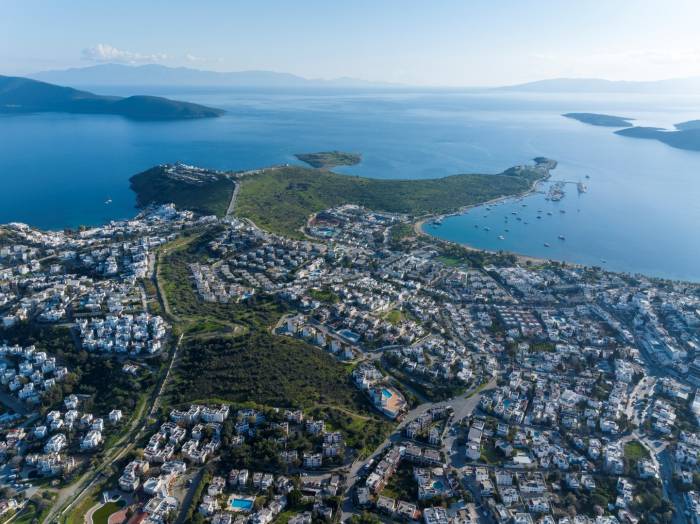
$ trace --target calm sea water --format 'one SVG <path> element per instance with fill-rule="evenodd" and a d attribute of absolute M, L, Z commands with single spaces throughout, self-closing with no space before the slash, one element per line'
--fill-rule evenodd
<path fill-rule="evenodd" d="M 608 128 L 597 128 L 560 117 L 560 113 L 572 111 L 603 112 L 637 118 L 641 124 L 666 126 L 700 116 L 700 97 L 659 97 L 544 95 L 442 91 L 438 92 L 296 91 L 173 91 L 152 93 L 213 105 L 229 111 L 223 118 L 185 122 L 133 122 L 120 117 L 47 114 L 0 117 L 0 222 L 21 221 L 45 228 L 62 228 L 132 216 L 136 211 L 127 178 L 157 163 L 180 161 L 221 169 L 244 169 L 284 162 L 296 163 L 293 153 L 333 149 L 362 152 L 363 163 L 342 172 L 381 178 L 428 178 L 463 172 L 497 172 L 540 155 L 559 160 L 553 179 L 585 182 L 590 190 L 579 196 L 574 185 L 567 185 L 567 196 L 558 203 L 545 201 L 541 193 L 488 210 L 478 208 L 425 230 L 440 237 L 488 249 L 497 249 L 667 277 L 700 280 L 700 153 L 677 150 L 660 143 L 616 136 Z M 119 90 L 102 90 L 116 95 Z"/>

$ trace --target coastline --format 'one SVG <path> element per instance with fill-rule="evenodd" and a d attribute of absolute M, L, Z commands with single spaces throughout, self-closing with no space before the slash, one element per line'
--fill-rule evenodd
<path fill-rule="evenodd" d="M 492 205 L 514 199 L 522 199 L 536 192 L 538 184 L 547 181 L 551 176 L 551 170 L 557 167 L 555 163 L 554 167 L 547 168 L 545 176 L 533 181 L 529 188 L 521 193 L 512 195 L 506 195 L 476 204 L 464 206 L 453 212 L 440 214 L 427 215 L 414 222 L 413 226 L 414 232 L 417 236 L 425 236 L 437 241 L 452 244 L 458 245 L 470 251 L 496 254 L 499 252 L 477 247 L 464 243 L 443 239 L 424 230 L 425 224 L 430 221 L 463 214 L 478 207 Z M 530 263 L 539 264 L 552 262 L 552 259 L 543 258 L 502 250 L 502 252 L 515 256 L 519 263 Z M 578 265 L 578 264 L 570 262 L 566 262 L 567 264 Z"/>

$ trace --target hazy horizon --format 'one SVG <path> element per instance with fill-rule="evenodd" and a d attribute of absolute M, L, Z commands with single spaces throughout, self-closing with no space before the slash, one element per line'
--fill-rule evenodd
<path fill-rule="evenodd" d="M 0 75 L 11 76 L 24 76 L 50 82 L 50 79 L 44 80 L 41 75 L 56 73 L 71 73 L 83 70 L 94 70 L 99 66 L 120 66 L 132 68 L 136 70 L 150 66 L 165 67 L 174 71 L 185 70 L 204 73 L 231 74 L 253 74 L 260 73 L 265 74 L 270 73 L 278 75 L 289 75 L 308 81 L 329 82 L 345 80 L 390 87 L 423 88 L 490 88 L 511 87 L 533 83 L 565 81 L 592 82 L 601 81 L 613 84 L 618 83 L 642 84 L 646 83 L 665 82 L 700 79 L 700 74 L 683 77 L 663 77 L 643 80 L 623 79 L 616 79 L 600 77 L 552 77 L 534 78 L 523 82 L 487 85 L 452 85 L 430 84 L 416 84 L 382 81 L 374 81 L 364 78 L 345 75 L 334 77 L 309 77 L 282 70 L 249 69 L 243 70 L 218 70 L 192 65 L 185 65 L 173 66 L 151 62 L 140 64 L 133 63 L 105 62 L 97 64 L 81 64 L 77 66 L 33 71 L 21 74 L 10 74 L 0 71 Z"/>
<path fill-rule="evenodd" d="M 347 5 L 314 1 L 293 4 L 275 0 L 245 6 L 216 0 L 199 7 L 180 0 L 162 5 L 139 4 L 131 0 L 113 4 L 96 4 L 82 0 L 69 3 L 12 0 L 4 3 L 5 15 L 0 25 L 0 69 L 5 74 L 18 76 L 111 62 L 133 65 L 155 63 L 172 67 L 182 66 L 221 72 L 258 70 L 288 73 L 311 79 L 351 78 L 416 86 L 477 87 L 510 85 L 546 79 L 571 78 L 643 81 L 700 76 L 700 46 L 696 37 L 695 21 L 700 18 L 700 4 L 689 0 L 641 3 L 630 0 L 607 1 L 593 0 L 580 9 L 549 0 L 506 1 L 497 5 L 481 1 L 467 3 L 449 0 L 427 7 L 422 2 L 390 0 L 379 4 L 363 0 Z"/>

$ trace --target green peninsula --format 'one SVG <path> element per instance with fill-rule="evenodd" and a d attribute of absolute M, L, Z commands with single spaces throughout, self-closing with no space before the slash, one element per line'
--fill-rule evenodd
<path fill-rule="evenodd" d="M 576 120 L 590 125 L 606 127 L 629 127 L 633 125 L 632 122 L 633 119 L 611 115 L 591 113 L 564 113 L 562 116 Z"/>
<path fill-rule="evenodd" d="M 315 168 L 324 169 L 330 169 L 339 166 L 351 166 L 361 163 L 361 155 L 356 153 L 352 153 L 337 151 L 325 151 L 327 152 L 305 153 L 294 154 L 296 158 Z"/>
<path fill-rule="evenodd" d="M 508 195 L 514 195 L 528 191 L 536 181 L 547 176 L 556 163 L 542 158 L 533 166 L 523 166 L 511 168 L 499 174 L 460 174 L 437 179 L 419 180 L 394 180 L 365 178 L 291 166 L 265 170 L 260 174 L 242 179 L 236 206 L 236 214 L 251 220 L 261 227 L 275 233 L 298 237 L 309 216 L 324 209 L 344 204 L 357 204 L 373 210 L 408 214 L 416 216 L 454 212 L 463 207 L 480 203 Z"/>
<path fill-rule="evenodd" d="M 224 215 L 232 210 L 236 216 L 249 219 L 259 226 L 271 232 L 292 237 L 298 237 L 309 216 L 322 210 L 344 204 L 357 204 L 373 210 L 420 216 L 455 212 L 461 208 L 506 196 L 521 194 L 530 190 L 535 182 L 548 176 L 557 162 L 538 156 L 532 165 L 512 167 L 499 174 L 459 174 L 436 179 L 412 180 L 373 179 L 334 173 L 330 171 L 294 166 L 281 166 L 239 173 L 220 172 L 181 164 L 157 166 L 130 178 L 131 188 L 136 193 L 138 206 L 142 208 L 152 204 L 174 203 L 179 209 L 187 209 L 203 214 Z"/>
<path fill-rule="evenodd" d="M 191 210 L 201 214 L 222 216 L 226 214 L 235 186 L 229 175 L 225 173 L 182 164 L 156 166 L 130 178 L 130 187 L 136 193 L 137 207 L 144 208 L 153 204 L 174 203 L 178 208 Z"/>

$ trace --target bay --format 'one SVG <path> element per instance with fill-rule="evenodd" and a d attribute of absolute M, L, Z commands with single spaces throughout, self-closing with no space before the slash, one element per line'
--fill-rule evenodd
<path fill-rule="evenodd" d="M 475 208 L 464 215 L 447 218 L 441 227 L 426 226 L 426 231 L 439 237 L 486 249 L 507 251 L 665 277 L 700 281 L 700 153 L 675 149 L 660 143 L 617 136 L 608 128 L 595 127 L 561 117 L 563 112 L 600 112 L 636 118 L 639 125 L 665 126 L 700 117 L 700 97 L 601 95 L 548 95 L 448 90 L 220 90 L 143 90 L 139 93 L 162 95 L 224 108 L 228 111 L 222 118 L 179 122 L 134 122 L 115 116 L 48 114 L 0 116 L 0 223 L 18 221 L 49 229 L 97 224 L 134 215 L 134 196 L 128 186 L 129 176 L 160 163 L 180 161 L 220 169 L 246 169 L 285 162 L 297 163 L 293 153 L 335 149 L 363 153 L 363 163 L 339 172 L 379 178 L 433 178 L 461 172 L 494 173 L 543 155 L 560 161 L 552 179 L 585 182 L 589 191 L 579 195 L 574 184 L 566 184 L 566 196 L 559 202 L 546 201 L 541 193 L 491 208 Z M 102 90 L 110 94 L 130 94 L 116 89 Z M 514 221 L 514 210 L 524 219 Z"/>

